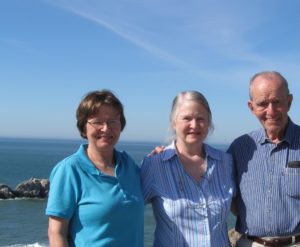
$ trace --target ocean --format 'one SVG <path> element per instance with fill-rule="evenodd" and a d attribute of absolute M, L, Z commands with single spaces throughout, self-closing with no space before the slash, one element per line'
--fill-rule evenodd
<path fill-rule="evenodd" d="M 81 140 L 57 140 L 35 139 L 0 138 L 0 184 L 5 184 L 14 189 L 21 182 L 30 178 L 48 178 L 53 167 L 58 161 L 75 152 L 83 141 Z M 49 246 L 47 235 L 47 223 L 48 219 L 45 215 L 45 210 L 47 199 L 13 199 L 11 200 L 0 200 L 0 247 L 40 247 Z M 123 142 L 117 143 L 117 149 L 127 151 L 133 158 L 140 165 L 142 158 L 150 152 L 156 146 L 161 143 L 139 142 Z M 145 210 L 145 247 L 152 246 L 155 223 L 152 212 L 151 205 L 146 205 Z M 229 229 L 234 226 L 235 219 L 231 214 L 228 220 Z M 227 145 L 212 145 L 222 150 L 226 150 Z"/>

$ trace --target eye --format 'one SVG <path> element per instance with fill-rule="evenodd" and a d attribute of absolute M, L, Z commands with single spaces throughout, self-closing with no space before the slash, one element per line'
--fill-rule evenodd
<path fill-rule="evenodd" d="M 256 105 L 257 107 L 262 108 L 266 108 L 267 107 L 269 103 L 264 101 L 262 102 L 257 102 Z"/>
<path fill-rule="evenodd" d="M 280 106 L 282 102 L 280 100 L 276 100 L 271 103 L 275 106 Z"/>
<path fill-rule="evenodd" d="M 104 123 L 102 121 L 96 120 L 94 121 L 91 122 L 91 123 L 97 126 L 101 125 Z"/>
<path fill-rule="evenodd" d="M 120 121 L 118 120 L 109 120 L 108 123 L 109 126 L 114 127 L 118 126 L 120 123 Z"/>
<path fill-rule="evenodd" d="M 185 116 L 181 119 L 183 120 L 187 122 L 188 122 L 192 120 L 192 117 L 186 116 Z"/>
<path fill-rule="evenodd" d="M 198 122 L 204 122 L 206 119 L 203 117 L 197 117 L 196 120 Z"/>

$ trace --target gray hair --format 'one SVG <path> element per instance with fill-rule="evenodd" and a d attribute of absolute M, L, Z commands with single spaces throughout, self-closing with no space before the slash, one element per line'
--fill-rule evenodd
<path fill-rule="evenodd" d="M 171 126 L 173 124 L 178 113 L 178 109 L 184 102 L 189 101 L 194 101 L 200 104 L 205 108 L 208 113 L 209 117 L 208 122 L 209 120 L 209 132 L 212 132 L 214 128 L 213 126 L 212 119 L 212 115 L 209 104 L 204 95 L 197 91 L 182 91 L 184 92 L 180 92 L 174 99 L 172 103 L 172 106 L 170 116 L 170 122 Z"/>
<path fill-rule="evenodd" d="M 261 76 L 267 79 L 272 79 L 274 76 L 280 79 L 283 84 L 285 89 L 286 89 L 287 95 L 291 94 L 290 93 L 287 80 L 278 72 L 276 71 L 264 71 L 254 74 L 250 80 L 249 87 L 249 96 L 251 101 L 253 97 L 252 94 L 252 86 L 254 81 L 257 77 Z"/>

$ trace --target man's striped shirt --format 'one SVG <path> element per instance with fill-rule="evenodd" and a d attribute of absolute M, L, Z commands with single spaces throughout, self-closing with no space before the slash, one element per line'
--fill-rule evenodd
<path fill-rule="evenodd" d="M 237 203 L 239 214 L 236 228 L 240 233 L 255 236 L 275 236 L 288 235 L 296 233 L 300 233 L 300 168 L 289 168 L 288 163 L 292 161 L 300 161 L 300 126 L 295 125 L 290 119 L 283 141 L 278 144 L 273 143 L 267 139 L 264 129 L 258 130 L 242 136 L 236 139 L 229 148 L 228 152 L 232 154 L 235 165 L 235 172 L 237 179 L 237 186 L 239 189 L 237 199 Z"/>

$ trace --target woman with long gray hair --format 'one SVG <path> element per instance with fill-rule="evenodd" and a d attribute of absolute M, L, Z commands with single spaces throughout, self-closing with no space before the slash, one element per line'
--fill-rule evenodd
<path fill-rule="evenodd" d="M 209 132 L 212 128 L 212 114 L 206 98 L 200 93 L 196 91 L 180 92 L 174 99 L 170 116 L 170 125 L 174 132 L 174 141 L 168 146 L 161 153 L 147 157 L 143 161 L 141 171 L 142 188 L 145 202 L 152 204 L 156 225 L 154 241 L 154 246 L 170 246 L 174 247 L 193 246 L 230 247 L 226 220 L 230 210 L 231 201 L 234 191 L 234 183 L 232 179 L 232 156 L 212 147 L 204 142 Z"/>

